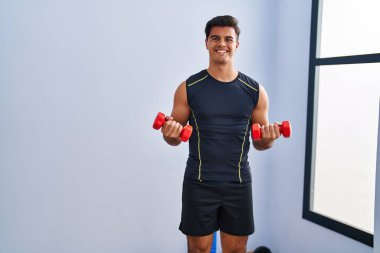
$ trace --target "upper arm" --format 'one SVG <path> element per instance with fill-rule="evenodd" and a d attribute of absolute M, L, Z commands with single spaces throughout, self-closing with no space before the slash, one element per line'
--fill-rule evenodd
<path fill-rule="evenodd" d="M 171 115 L 174 119 L 174 120 L 178 122 L 182 125 L 184 126 L 188 122 L 190 114 L 190 107 L 187 100 L 186 86 L 186 82 L 184 80 L 178 87 L 175 93 L 173 107 Z"/>
<path fill-rule="evenodd" d="M 268 114 L 269 106 L 269 101 L 268 96 L 263 86 L 260 85 L 259 92 L 259 99 L 257 104 L 255 108 L 253 109 L 252 114 L 252 123 L 258 123 L 261 125 L 265 125 L 269 124 Z"/>

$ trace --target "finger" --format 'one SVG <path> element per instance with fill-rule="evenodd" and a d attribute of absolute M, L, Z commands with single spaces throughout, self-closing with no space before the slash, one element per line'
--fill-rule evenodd
<path fill-rule="evenodd" d="M 182 131 L 183 127 L 179 122 L 175 133 L 175 137 L 179 137 Z"/>
<path fill-rule="evenodd" d="M 176 122 L 171 120 L 168 120 L 168 122 L 167 120 L 162 128 L 162 133 L 166 136 L 168 136 L 174 126 Z"/>
<path fill-rule="evenodd" d="M 164 135 L 167 131 L 168 124 L 170 124 L 170 121 L 165 121 L 165 122 L 162 127 L 161 130 L 161 131 Z"/>
<path fill-rule="evenodd" d="M 175 138 L 179 136 L 179 134 L 177 134 L 178 130 L 178 129 L 180 126 L 181 125 L 177 122 L 176 121 L 173 125 L 173 126 L 169 134 L 171 136 L 169 137 Z"/>
<path fill-rule="evenodd" d="M 274 124 L 274 128 L 276 136 L 276 139 L 280 137 L 281 133 L 280 134 L 280 129 L 278 124 Z"/>
<path fill-rule="evenodd" d="M 179 123 L 175 121 L 172 121 L 170 124 L 168 134 L 170 137 L 174 137 L 176 131 L 178 127 Z"/>
<path fill-rule="evenodd" d="M 275 127 L 271 124 L 268 126 L 269 136 L 268 136 L 270 140 L 272 140 L 276 139 L 276 134 L 274 128 Z"/>
<path fill-rule="evenodd" d="M 261 138 L 264 140 L 268 139 L 269 133 L 269 129 L 268 127 L 270 126 L 266 125 L 263 125 L 261 128 Z"/>

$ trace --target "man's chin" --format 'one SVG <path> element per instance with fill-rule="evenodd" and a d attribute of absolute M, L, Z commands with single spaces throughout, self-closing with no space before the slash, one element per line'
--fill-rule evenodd
<path fill-rule="evenodd" d="M 222 64 L 226 64 L 226 63 L 230 62 L 231 58 L 227 56 L 223 56 L 219 57 L 212 57 L 212 61 L 216 63 Z"/>
<path fill-rule="evenodd" d="M 228 59 L 215 59 L 213 62 L 217 64 L 224 65 L 229 63 L 231 61 Z"/>

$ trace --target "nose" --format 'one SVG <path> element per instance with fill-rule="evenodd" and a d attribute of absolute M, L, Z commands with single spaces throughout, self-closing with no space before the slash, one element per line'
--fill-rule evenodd
<path fill-rule="evenodd" d="M 226 40 L 222 39 L 218 41 L 220 42 L 219 43 L 218 46 L 222 46 L 222 47 L 226 45 L 225 41 Z"/>

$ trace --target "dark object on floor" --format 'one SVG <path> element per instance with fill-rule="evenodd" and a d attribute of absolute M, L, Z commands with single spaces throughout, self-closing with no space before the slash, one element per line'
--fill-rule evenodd
<path fill-rule="evenodd" d="M 264 246 L 261 246 L 257 248 L 252 252 L 255 253 L 272 253 L 270 249 Z"/>

